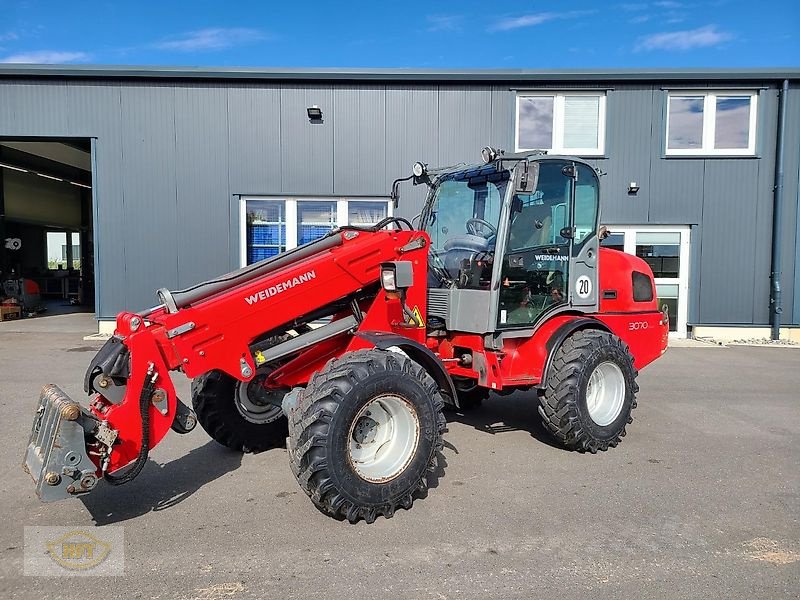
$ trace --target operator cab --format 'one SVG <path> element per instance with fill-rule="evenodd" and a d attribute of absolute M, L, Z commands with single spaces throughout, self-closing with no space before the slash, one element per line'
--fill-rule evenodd
<path fill-rule="evenodd" d="M 598 181 L 595 169 L 579 159 L 536 154 L 506 155 L 496 153 L 487 164 L 462 167 L 423 174 L 430 189 L 421 217 L 421 226 L 431 237 L 429 257 L 429 315 L 447 320 L 447 330 L 483 333 L 506 329 L 532 328 L 543 316 L 564 311 L 590 312 L 597 309 L 597 261 Z"/>

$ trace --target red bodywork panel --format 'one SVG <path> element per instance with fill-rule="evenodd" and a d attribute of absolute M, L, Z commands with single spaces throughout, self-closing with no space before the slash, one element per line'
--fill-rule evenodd
<path fill-rule="evenodd" d="M 482 386 L 497 389 L 540 384 L 548 356 L 548 341 L 563 326 L 576 319 L 584 319 L 584 326 L 606 328 L 624 340 L 629 346 L 639 369 L 661 355 L 666 347 L 667 331 L 666 319 L 657 309 L 657 301 L 634 302 L 630 277 L 634 270 L 646 274 L 655 290 L 650 269 L 641 259 L 608 249 L 599 250 L 599 296 L 605 290 L 616 289 L 616 299 L 602 300 L 599 314 L 561 313 L 544 321 L 530 337 L 507 338 L 501 350 L 486 350 L 483 335 L 450 333 L 443 337 L 413 322 L 405 315 L 399 295 L 386 293 L 379 286 L 381 262 L 411 261 L 415 285 L 408 289 L 404 300 L 409 310 L 426 322 L 428 236 L 421 231 L 338 231 L 342 243 L 223 291 L 171 314 L 162 307 L 147 317 L 148 325 L 133 326 L 140 317 L 133 312 L 118 315 L 116 332 L 130 352 L 131 371 L 123 403 L 114 404 L 97 393 L 90 409 L 120 433 L 107 470 L 112 473 L 136 459 L 141 443 L 141 423 L 138 400 L 149 368 L 157 375 L 156 386 L 167 394 L 167 413 L 150 409 L 150 447 L 155 446 L 172 426 L 177 400 L 168 372 L 180 369 L 191 379 L 211 370 L 220 370 L 243 381 L 243 365 L 252 373 L 257 369 L 249 346 L 264 333 L 290 328 L 292 323 L 317 310 L 364 290 L 359 306 L 364 315 L 357 330 L 392 332 L 429 347 L 439 358 L 451 376 L 475 378 Z M 330 359 L 347 351 L 371 346 L 359 336 L 343 334 L 311 346 L 270 374 L 267 385 L 285 388 L 303 385 Z M 466 352 L 473 356 L 472 364 L 464 367 L 458 359 Z M 345 309 L 336 318 L 352 314 Z"/>
<path fill-rule="evenodd" d="M 365 288 L 376 287 L 371 306 L 361 307 L 368 312 L 360 327 L 383 331 L 393 331 L 423 342 L 425 329 L 403 327 L 405 323 L 399 299 L 387 299 L 378 286 L 380 263 L 395 260 L 412 261 L 416 281 L 424 283 L 408 290 L 406 303 L 417 307 L 424 320 L 426 304 L 427 234 L 417 231 L 346 231 L 339 232 L 341 244 L 229 289 L 173 313 L 161 308 L 147 317 L 149 325 L 133 330 L 131 321 L 140 318 L 134 313 L 121 313 L 117 318 L 116 332 L 130 352 L 131 372 L 123 402 L 115 405 L 98 394 L 91 406 L 92 411 L 120 433 L 107 470 L 112 472 L 133 461 L 139 452 L 141 433 L 138 400 L 150 362 L 158 379 L 156 385 L 168 395 L 168 409 L 165 415 L 154 408 L 150 410 L 150 447 L 156 446 L 169 429 L 175 416 L 176 396 L 168 374 L 179 368 L 191 379 L 211 370 L 220 370 L 240 380 L 249 380 L 242 375 L 242 360 L 254 374 L 256 366 L 248 346 L 259 336 Z M 329 359 L 344 352 L 353 337 L 343 335 L 311 347 L 281 369 L 285 376 L 275 383 L 281 387 L 302 384 Z M 422 247 L 403 251 L 402 247 L 418 237 L 424 240 Z M 170 338 L 167 332 L 179 330 L 191 322 L 193 327 Z"/>

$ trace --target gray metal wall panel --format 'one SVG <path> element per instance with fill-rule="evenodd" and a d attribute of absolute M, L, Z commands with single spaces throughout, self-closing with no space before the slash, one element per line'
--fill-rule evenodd
<path fill-rule="evenodd" d="M 383 196 L 388 194 L 387 178 L 386 147 L 390 140 L 386 139 L 385 129 L 386 123 L 386 93 L 384 87 L 366 86 L 357 90 L 349 87 L 337 87 L 333 92 L 333 103 L 332 108 L 335 115 L 333 150 L 334 168 L 334 193 L 341 196 L 354 195 L 368 195 Z"/>
<path fill-rule="evenodd" d="M 758 162 L 753 160 L 720 159 L 706 161 L 703 194 L 705 200 L 702 219 L 703 232 L 700 263 L 700 321 L 706 323 L 752 323 L 752 291 L 755 275 L 754 246 L 761 240 L 756 240 L 749 231 L 756 219 L 756 203 L 739 201 L 757 197 Z"/>
<path fill-rule="evenodd" d="M 124 169 L 122 143 L 121 95 L 119 85 L 101 84 L 79 84 L 72 82 L 69 87 L 67 115 L 70 136 L 91 137 L 96 138 L 94 145 L 94 179 L 92 183 L 92 200 L 96 217 L 94 227 L 94 239 L 96 254 L 95 282 L 97 303 L 95 309 L 99 316 L 114 316 L 125 304 L 126 293 L 123 281 L 125 269 L 125 245 L 119 232 L 122 227 L 123 185 L 121 175 Z"/>
<path fill-rule="evenodd" d="M 411 88 L 404 86 L 389 86 L 386 91 L 387 186 L 394 178 L 410 175 L 412 163 L 419 160 L 435 167 L 439 154 L 438 122 L 439 118 L 438 88 L 434 86 L 419 86 Z M 413 187 L 407 184 L 402 187 L 402 196 L 399 214 L 411 218 L 421 210 L 425 195 L 425 186 Z"/>
<path fill-rule="evenodd" d="M 279 194 L 283 187 L 281 181 L 281 160 L 282 146 L 281 142 L 280 109 L 281 94 L 278 87 L 244 86 L 238 86 L 228 89 L 228 137 L 229 157 L 228 164 L 231 192 L 235 194 L 256 194 L 268 191 Z"/>
<path fill-rule="evenodd" d="M 154 304 L 154 290 L 159 287 L 174 287 L 178 280 L 178 253 L 176 183 L 175 90 L 173 86 L 122 86 L 121 91 L 122 156 L 124 163 L 117 176 L 121 177 L 123 186 L 122 207 L 115 207 L 120 216 L 116 231 L 119 241 L 124 247 L 124 263 L 116 267 L 123 270 L 114 280 L 105 282 L 106 291 L 112 294 L 109 305 L 115 308 L 141 309 Z M 107 290 L 109 285 L 118 290 Z"/>
<path fill-rule="evenodd" d="M 329 195 L 333 193 L 333 133 L 335 126 L 332 90 L 330 86 L 315 87 L 305 86 L 288 86 L 281 89 L 281 136 L 282 150 L 280 154 L 282 191 L 287 194 Z M 305 109 L 312 105 L 318 105 L 323 111 L 322 123 L 310 123 Z"/>
<path fill-rule="evenodd" d="M 653 92 L 651 88 L 638 88 L 611 90 L 607 94 L 606 145 L 605 154 L 610 157 L 608 161 L 597 161 L 597 166 L 607 173 L 601 180 L 602 219 L 604 223 L 625 224 L 646 222 L 651 189 L 650 178 L 650 149 L 652 114 L 651 109 Z M 636 196 L 627 194 L 629 182 L 637 182 L 641 188 Z"/>
<path fill-rule="evenodd" d="M 228 164 L 228 120 L 227 89 L 220 86 L 203 87 L 176 87 L 175 92 L 175 147 L 180 150 L 175 155 L 178 226 L 175 230 L 177 249 L 177 281 L 173 284 L 181 288 L 200 282 L 214 274 L 224 273 L 228 270 L 231 251 L 229 236 L 221 225 L 228 220 L 229 189 L 228 172 L 219 166 Z"/>
<path fill-rule="evenodd" d="M 2 135 L 15 136 L 26 136 L 69 135 L 69 125 L 65 109 L 69 102 L 69 86 L 64 82 L 27 82 L 17 84 L 0 94 L 0 121 L 6 124 Z"/>
<path fill-rule="evenodd" d="M 652 160 L 650 187 L 649 215 L 640 223 L 649 224 L 692 224 L 701 223 L 704 203 L 704 189 L 703 185 L 706 161 L 701 159 L 665 158 L 658 157 Z"/>
<path fill-rule="evenodd" d="M 800 243 L 797 230 L 797 224 L 800 217 L 800 207 L 798 207 L 799 188 L 794 166 L 800 164 L 800 88 L 790 88 L 787 99 L 785 152 L 784 159 L 784 191 L 782 264 L 781 271 L 783 313 L 781 319 L 783 324 L 800 322 L 800 318 L 794 310 L 798 281 L 793 275 L 798 267 L 796 257 Z"/>
<path fill-rule="evenodd" d="M 758 149 L 761 157 L 758 161 L 758 194 L 748 201 L 755 203 L 756 211 L 756 219 L 752 225 L 750 236 L 759 241 L 754 248 L 754 283 L 752 292 L 753 314 L 753 323 L 764 324 L 769 322 L 769 312 L 773 195 L 775 171 L 774 164 L 776 147 L 778 94 L 776 89 L 762 90 L 759 96 Z M 744 203 L 749 200 L 737 196 L 737 202 Z"/>
<path fill-rule="evenodd" d="M 514 150 L 515 103 L 515 97 L 513 93 L 510 93 L 508 87 L 493 87 L 491 108 L 492 112 L 492 125 L 490 137 L 488 144 L 495 148 Z"/>
<path fill-rule="evenodd" d="M 795 192 L 794 196 L 787 196 L 789 202 L 795 202 L 798 208 L 796 220 L 794 264 L 793 281 L 794 292 L 793 313 L 792 323 L 800 325 L 800 160 L 793 166 L 789 163 L 786 170 L 786 176 L 794 179 Z M 800 114 L 800 88 L 794 87 L 790 96 L 792 100 L 790 107 L 794 115 Z M 797 135 L 788 135 L 789 143 L 794 143 L 800 150 L 800 139 L 796 139 Z M 795 132 L 799 130 L 796 127 Z"/>
<path fill-rule="evenodd" d="M 437 165 L 450 165 L 463 162 L 470 163 L 480 162 L 480 149 L 490 144 L 492 136 L 492 93 L 490 88 L 480 87 L 449 87 L 441 86 L 439 90 L 438 151 Z"/>

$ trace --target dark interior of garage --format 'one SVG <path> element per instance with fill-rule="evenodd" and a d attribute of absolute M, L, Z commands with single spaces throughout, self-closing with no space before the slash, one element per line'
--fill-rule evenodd
<path fill-rule="evenodd" d="M 93 312 L 95 303 L 91 158 L 91 144 L 89 139 L 20 140 L 0 139 L 0 305 L 2 309 L 2 320 L 7 320 L 82 311 Z"/>

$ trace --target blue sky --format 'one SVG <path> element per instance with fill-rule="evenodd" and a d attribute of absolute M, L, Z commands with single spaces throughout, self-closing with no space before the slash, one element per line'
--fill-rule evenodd
<path fill-rule="evenodd" d="M 670 67 L 755 67 L 800 65 L 800 1 L 685 0 L 532 2 L 380 2 L 321 2 L 191 1 L 129 2 L 0 0 L 0 62 L 229 66 L 492 68 Z"/>

